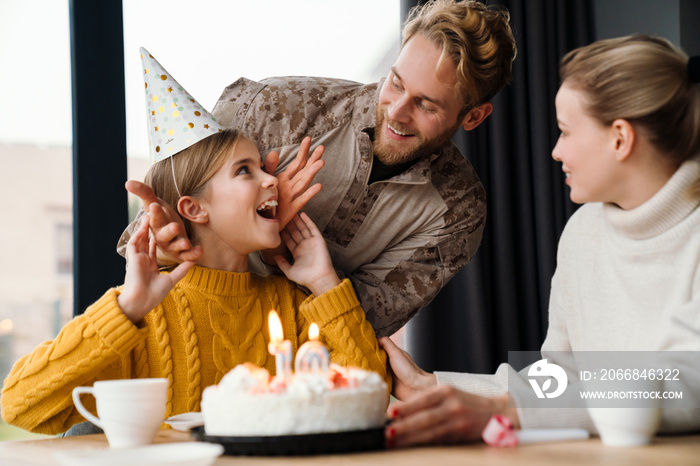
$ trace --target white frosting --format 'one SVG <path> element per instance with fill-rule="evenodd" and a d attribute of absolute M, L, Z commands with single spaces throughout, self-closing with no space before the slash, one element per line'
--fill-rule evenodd
<path fill-rule="evenodd" d="M 226 375 L 217 386 L 210 386 L 204 390 L 201 404 L 206 433 L 210 435 L 235 436 L 268 436 L 361 430 L 384 425 L 386 408 L 388 400 L 386 384 L 378 374 L 355 368 L 340 368 L 334 365 L 333 370 L 342 373 L 345 386 L 338 388 L 333 386 L 334 379 L 315 375 L 295 375 L 285 388 L 277 390 L 261 380 L 262 369 L 240 364 Z"/>
<path fill-rule="evenodd" d="M 257 370 L 255 374 L 247 367 L 243 365 L 239 365 L 229 372 L 221 381 L 219 385 L 220 389 L 224 391 L 233 393 L 238 392 L 254 392 L 264 390 L 266 390 L 267 384 L 267 380 L 261 378 Z"/>

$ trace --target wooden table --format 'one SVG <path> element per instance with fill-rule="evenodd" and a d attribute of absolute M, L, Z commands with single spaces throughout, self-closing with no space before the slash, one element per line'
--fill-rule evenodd
<path fill-rule="evenodd" d="M 650 465 L 655 464 L 700 465 L 700 434 L 688 436 L 659 436 L 651 445 L 639 447 L 611 447 L 603 445 L 598 438 L 582 441 L 577 441 L 523 445 L 515 448 L 494 448 L 481 444 L 457 446 L 408 448 L 365 453 L 295 457 L 260 457 L 220 456 L 214 465 L 324 465 L 328 464 L 347 465 L 462 465 L 475 464 L 504 465 L 580 465 Z M 29 465 L 46 466 L 59 464 L 53 457 L 55 451 L 109 448 L 104 434 L 77 437 L 57 438 L 0 442 L 0 465 Z M 194 440 L 189 434 L 168 429 L 159 431 L 155 443 L 189 442 Z"/>

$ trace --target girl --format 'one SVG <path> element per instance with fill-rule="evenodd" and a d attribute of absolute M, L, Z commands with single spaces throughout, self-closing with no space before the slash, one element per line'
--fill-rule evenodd
<path fill-rule="evenodd" d="M 248 254 L 257 250 L 276 248 L 280 243 L 279 225 L 276 218 L 277 179 L 263 171 L 260 155 L 254 143 L 234 129 L 216 132 L 151 166 L 145 182 L 181 216 L 191 240 L 203 250 L 196 262 L 184 262 L 169 273 L 159 273 L 154 240 L 149 242 L 149 219 L 147 214 L 127 246 L 129 260 L 124 285 L 110 290 L 80 316 L 67 323 L 55 340 L 44 343 L 16 363 L 2 388 L 2 414 L 4 421 L 37 433 L 57 434 L 84 420 L 71 403 L 72 388 L 100 380 L 126 378 L 163 377 L 170 380 L 166 416 L 199 410 L 202 389 L 218 382 L 231 369 L 242 362 L 251 362 L 274 372 L 276 359 L 268 353 L 269 333 L 266 325 L 268 312 L 274 308 L 280 315 L 286 339 L 292 340 L 293 352 L 306 340 L 310 323 L 317 323 L 334 362 L 374 370 L 387 379 L 386 356 L 378 346 L 373 329 L 366 319 L 349 281 L 338 279 L 320 232 L 305 214 L 294 218 L 281 235 L 294 260 L 292 265 L 279 255 L 275 258 L 287 277 L 259 277 L 248 272 Z M 290 279 L 309 289 L 313 295 L 307 297 Z M 85 406 L 94 411 L 94 399 L 87 397 Z"/>
<path fill-rule="evenodd" d="M 551 351 L 684 351 L 691 359 L 700 349 L 700 153 L 700 65 L 697 58 L 690 59 L 665 39 L 646 36 L 633 36 L 599 41 L 566 54 L 561 64 L 562 83 L 555 102 L 561 134 L 551 156 L 562 164 L 572 201 L 585 204 L 570 218 L 560 240 L 557 269 L 552 282 L 549 312 L 549 329 L 542 347 L 543 357 Z M 494 375 L 442 373 L 428 374 L 416 366 L 408 355 L 386 338 L 380 342 L 388 354 L 395 377 L 394 395 L 403 400 L 388 409 L 397 418 L 386 431 L 387 439 L 395 445 L 477 439 L 493 413 L 507 414 L 517 427 L 582 427 L 595 431 L 586 409 L 527 409 L 508 407 L 508 387 L 517 407 L 518 397 L 511 388 L 528 381 L 516 374 L 504 363 Z M 699 410 L 664 409 L 661 431 L 686 431 L 700 428 Z M 684 399 L 699 396 L 700 374 L 696 362 L 680 361 Z"/>

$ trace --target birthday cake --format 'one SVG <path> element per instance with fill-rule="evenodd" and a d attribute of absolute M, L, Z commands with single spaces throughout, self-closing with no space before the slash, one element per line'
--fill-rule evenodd
<path fill-rule="evenodd" d="M 342 367 L 331 363 L 327 374 L 293 374 L 285 383 L 272 378 L 266 369 L 247 363 L 239 365 L 224 376 L 218 385 L 209 386 L 204 390 L 201 405 L 206 434 L 218 436 L 275 436 L 338 432 L 369 429 L 384 426 L 388 398 L 386 382 L 376 373 L 352 367 Z"/>

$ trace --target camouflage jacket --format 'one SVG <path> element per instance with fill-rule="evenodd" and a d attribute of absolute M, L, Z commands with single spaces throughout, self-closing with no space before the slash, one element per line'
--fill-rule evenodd
<path fill-rule="evenodd" d="M 263 156 L 273 150 L 280 152 L 280 171 L 293 160 L 303 136 L 312 136 L 312 145 L 325 145 L 325 166 L 315 178 L 324 188 L 304 209 L 323 233 L 336 268 L 352 281 L 368 318 L 379 336 L 391 335 L 434 298 L 438 292 L 474 255 L 480 244 L 486 215 L 485 192 L 473 168 L 451 142 L 438 152 L 420 160 L 404 172 L 390 179 L 368 184 L 373 161 L 371 131 L 375 123 L 379 83 L 365 84 L 328 78 L 280 77 L 256 82 L 242 78 L 225 88 L 212 113 L 223 125 L 240 128 L 256 143 Z"/>

